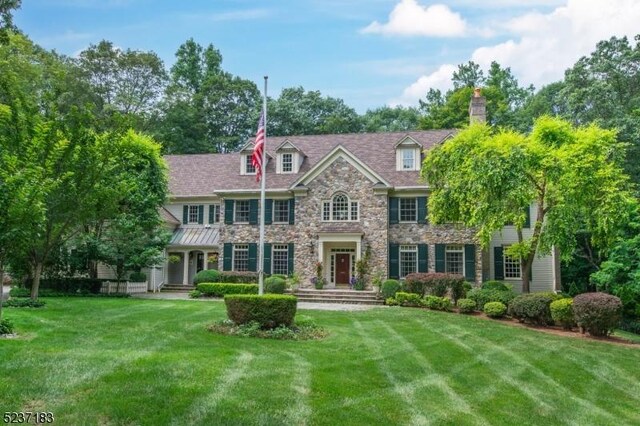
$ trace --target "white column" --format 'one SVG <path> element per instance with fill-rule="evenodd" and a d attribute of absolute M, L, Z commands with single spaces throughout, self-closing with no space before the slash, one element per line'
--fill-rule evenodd
<path fill-rule="evenodd" d="M 361 259 L 361 237 L 356 240 L 356 261 Z"/>
<path fill-rule="evenodd" d="M 188 285 L 189 267 L 189 252 L 185 251 L 183 255 L 183 285 Z"/>
<path fill-rule="evenodd" d="M 207 270 L 208 268 L 208 257 L 209 253 L 207 251 L 203 251 L 203 270 Z"/>

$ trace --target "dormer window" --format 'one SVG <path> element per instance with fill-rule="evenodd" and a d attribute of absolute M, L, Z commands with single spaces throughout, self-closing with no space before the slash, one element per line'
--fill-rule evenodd
<path fill-rule="evenodd" d="M 415 168 L 415 154 L 416 150 L 414 149 L 402 149 L 402 169 L 405 170 L 414 170 Z"/>
<path fill-rule="evenodd" d="M 277 165 L 276 169 L 278 174 L 298 173 L 301 166 L 304 160 L 304 155 L 290 140 L 286 140 L 276 148 L 277 158 Z"/>
<path fill-rule="evenodd" d="M 405 136 L 401 141 L 396 144 L 396 171 L 416 171 L 420 170 L 421 152 L 422 147 L 419 143 L 409 136 Z"/>
<path fill-rule="evenodd" d="M 285 173 L 291 173 L 293 170 L 293 153 L 283 153 L 281 157 L 281 164 L 282 172 Z"/>
<path fill-rule="evenodd" d="M 251 154 L 249 155 L 245 155 L 245 174 L 255 174 L 256 170 L 253 164 L 252 159 L 253 155 Z"/>

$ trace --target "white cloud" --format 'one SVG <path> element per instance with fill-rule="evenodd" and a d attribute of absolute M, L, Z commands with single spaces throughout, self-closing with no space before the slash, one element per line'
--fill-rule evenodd
<path fill-rule="evenodd" d="M 424 98 L 427 92 L 431 88 L 445 91 L 451 87 L 451 76 L 457 67 L 451 64 L 444 64 L 430 74 L 421 77 L 415 82 L 405 89 L 400 97 L 389 101 L 390 106 L 403 105 L 413 105 L 417 104 L 419 99 Z"/>
<path fill-rule="evenodd" d="M 465 35 L 467 28 L 465 20 L 457 13 L 451 11 L 446 5 L 440 4 L 436 4 L 429 6 L 422 6 L 418 4 L 416 0 L 401 0 L 394 8 L 390 14 L 388 22 L 383 24 L 375 21 L 360 31 L 363 33 L 375 33 L 387 35 L 414 36 L 453 37 Z"/>
<path fill-rule="evenodd" d="M 509 67 L 522 85 L 534 84 L 538 88 L 546 84 L 562 79 L 566 69 L 570 67 L 581 57 L 590 54 L 598 41 L 616 37 L 627 36 L 631 38 L 638 32 L 638 23 L 640 19 L 640 2 L 633 0 L 567 0 L 565 4 L 548 13 L 530 12 L 514 18 L 501 25 L 503 30 L 511 34 L 511 38 L 501 43 L 479 47 L 472 54 L 470 58 L 486 70 L 492 61 L 496 61 L 504 67 Z M 421 77 L 414 83 L 405 89 L 400 99 L 404 103 L 415 104 L 417 100 L 424 97 L 429 87 L 438 87 L 429 85 L 440 80 L 436 76 L 443 67 L 434 73 Z M 398 98 L 390 101 L 390 103 L 398 102 Z M 464 58 L 461 63 L 468 61 Z"/>

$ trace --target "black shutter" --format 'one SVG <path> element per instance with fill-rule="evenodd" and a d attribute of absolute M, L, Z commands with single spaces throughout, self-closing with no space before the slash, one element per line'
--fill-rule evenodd
<path fill-rule="evenodd" d="M 504 280 L 504 268 L 503 251 L 503 247 L 499 246 L 500 247 L 494 247 L 494 280 Z"/>
<path fill-rule="evenodd" d="M 436 244 L 435 247 L 435 271 L 438 272 L 445 272 L 445 251 L 446 245 L 444 244 Z"/>
<path fill-rule="evenodd" d="M 250 243 L 248 249 L 248 267 L 249 271 L 257 272 L 257 244 L 255 243 Z"/>
<path fill-rule="evenodd" d="M 427 197 L 417 197 L 417 210 L 418 218 L 417 222 L 420 224 L 426 224 L 427 222 Z"/>
<path fill-rule="evenodd" d="M 288 274 L 290 275 L 294 273 L 294 244 L 289 242 L 288 247 Z"/>
<path fill-rule="evenodd" d="M 272 249 L 271 251 L 272 245 L 269 243 L 265 243 L 264 246 L 264 254 L 263 269 L 265 274 L 271 274 L 271 267 Z"/>
<path fill-rule="evenodd" d="M 394 197 L 390 197 L 389 200 L 389 224 L 398 224 L 399 222 L 399 199 Z"/>
<path fill-rule="evenodd" d="M 233 224 L 234 205 L 234 201 L 232 200 L 225 200 L 225 215 L 224 220 L 225 224 Z"/>
<path fill-rule="evenodd" d="M 428 245 L 426 244 L 419 244 L 418 247 L 418 272 L 424 272 L 424 273 L 428 272 Z"/>
<path fill-rule="evenodd" d="M 188 213 L 189 207 L 188 205 L 184 205 L 183 208 L 183 218 L 182 223 L 184 224 L 188 224 Z"/>
<path fill-rule="evenodd" d="M 389 244 L 389 255 L 388 253 L 389 261 L 389 278 L 395 279 L 399 279 L 399 244 Z"/>
<path fill-rule="evenodd" d="M 270 224 L 272 223 L 273 209 L 273 200 L 271 199 L 265 199 L 265 224 Z"/>
<path fill-rule="evenodd" d="M 209 224 L 213 224 L 214 222 L 214 214 L 215 206 L 213 205 L 209 205 L 209 209 L 208 222 Z"/>
<path fill-rule="evenodd" d="M 467 244 L 464 246 L 465 268 L 465 279 L 471 282 L 475 282 L 475 258 L 476 248 L 474 244 Z"/>
<path fill-rule="evenodd" d="M 524 228 L 530 228 L 531 226 L 531 221 L 530 206 L 527 206 L 526 210 L 525 211 L 525 219 Z"/>
<path fill-rule="evenodd" d="M 289 224 L 293 225 L 294 223 L 295 225 L 295 198 L 293 198 L 289 200 Z"/>
<path fill-rule="evenodd" d="M 252 199 L 250 200 L 249 201 L 249 224 L 253 225 L 257 225 L 258 224 L 258 220 L 259 200 L 257 199 Z"/>
<path fill-rule="evenodd" d="M 199 205 L 198 208 L 198 224 L 203 224 L 204 222 L 204 205 Z"/>
<path fill-rule="evenodd" d="M 231 271 L 232 269 L 232 256 L 233 248 L 231 243 L 224 243 L 223 250 L 223 270 L 226 271 Z"/>

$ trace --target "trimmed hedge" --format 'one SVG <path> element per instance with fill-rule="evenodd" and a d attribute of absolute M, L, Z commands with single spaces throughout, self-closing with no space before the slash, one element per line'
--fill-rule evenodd
<path fill-rule="evenodd" d="M 500 302 L 508 306 L 511 300 L 513 300 L 517 295 L 511 290 L 507 290 L 507 291 L 491 289 L 474 288 L 467 293 L 466 297 L 476 302 L 476 310 L 482 310 L 485 304 L 491 302 Z"/>
<path fill-rule="evenodd" d="M 65 293 L 92 293 L 96 294 L 100 292 L 103 280 L 87 278 L 72 278 L 63 277 L 59 278 L 51 278 L 41 279 L 39 287 L 39 291 L 45 289 Z M 32 280 L 30 279 L 25 281 L 25 287 L 31 290 Z"/>
<path fill-rule="evenodd" d="M 71 293 L 46 289 L 41 289 L 38 293 L 38 297 L 80 297 L 103 298 L 101 297 L 110 298 L 127 298 L 131 295 L 124 293 L 91 293 L 84 291 Z M 9 293 L 11 297 L 22 297 L 29 298 L 32 292 L 29 289 L 22 287 L 13 287 Z"/>
<path fill-rule="evenodd" d="M 201 283 L 196 286 L 196 290 L 207 296 L 222 297 L 229 294 L 258 294 L 258 284 L 247 284 L 225 283 Z"/>
<path fill-rule="evenodd" d="M 572 305 L 573 305 L 573 298 L 563 298 L 558 300 L 554 301 L 550 304 L 550 309 L 552 318 L 556 325 L 560 325 L 567 330 L 571 330 L 575 323 Z"/>
<path fill-rule="evenodd" d="M 202 270 L 196 274 L 193 281 L 194 285 L 197 285 L 201 283 L 216 283 L 221 282 L 220 277 L 221 273 L 218 270 L 212 269 L 208 270 Z"/>
<path fill-rule="evenodd" d="M 553 301 L 558 300 L 563 297 L 552 293 L 532 293 L 518 296 L 509 303 L 509 314 L 520 321 L 533 324 L 542 325 L 549 325 L 553 324 L 553 320 L 551 316 L 550 305 Z"/>
<path fill-rule="evenodd" d="M 460 313 L 471 313 L 475 311 L 477 307 L 476 308 L 476 303 L 474 300 L 466 298 L 465 298 L 457 300 L 457 304 Z"/>
<path fill-rule="evenodd" d="M 278 294 L 284 294 L 286 287 L 286 283 L 285 279 L 284 279 L 279 276 L 272 276 L 265 279 L 264 282 L 264 289 L 265 293 Z"/>
<path fill-rule="evenodd" d="M 465 281 L 464 277 L 460 275 L 443 273 L 413 273 L 406 276 L 404 283 L 404 288 L 406 292 L 418 294 L 424 296 L 427 294 L 442 297 L 449 294 L 454 302 L 463 297 L 465 293 L 464 285 Z"/>
<path fill-rule="evenodd" d="M 384 299 L 394 298 L 397 292 L 401 290 L 401 285 L 399 281 L 394 279 L 387 279 L 382 283 L 382 287 L 381 292 Z"/>
<path fill-rule="evenodd" d="M 146 282 L 147 280 L 147 276 L 145 273 L 141 272 L 132 272 L 129 276 L 129 281 L 132 282 Z"/>
<path fill-rule="evenodd" d="M 444 297 L 437 296 L 431 295 L 427 295 L 423 300 L 423 304 L 428 308 L 433 310 L 450 311 L 453 305 L 451 299 Z"/>
<path fill-rule="evenodd" d="M 397 292 L 395 296 L 395 300 L 400 306 L 411 307 L 422 307 L 422 298 L 418 294 L 403 292 Z"/>
<path fill-rule="evenodd" d="M 507 306 L 501 302 L 489 302 L 484 305 L 483 310 L 486 315 L 491 318 L 503 318 L 507 311 Z"/>
<path fill-rule="evenodd" d="M 502 281 L 494 280 L 490 280 L 492 281 L 487 281 L 482 284 L 480 288 L 487 290 L 512 291 L 513 286 Z"/>
<path fill-rule="evenodd" d="M 4 307 L 27 308 L 40 308 L 45 306 L 46 302 L 41 300 L 37 300 L 27 299 L 19 298 L 21 299 L 10 299 L 4 302 L 3 305 Z"/>
<path fill-rule="evenodd" d="M 297 306 L 297 297 L 290 295 L 277 295 L 271 294 L 259 296 L 260 295 L 226 295 L 224 299 L 229 319 L 238 325 L 256 322 L 260 324 L 261 328 L 270 329 L 283 325 L 288 327 L 293 324 Z"/>
<path fill-rule="evenodd" d="M 584 331 L 588 332 L 594 336 L 606 336 L 617 327 L 620 323 L 622 315 L 622 304 L 620 298 L 604 293 L 582 293 L 573 298 L 573 311 L 577 325 Z"/>

